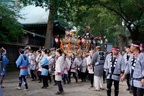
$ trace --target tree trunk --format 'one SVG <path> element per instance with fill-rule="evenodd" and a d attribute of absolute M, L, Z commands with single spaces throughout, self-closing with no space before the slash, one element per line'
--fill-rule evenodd
<path fill-rule="evenodd" d="M 130 33 L 130 38 L 131 36 L 132 41 L 140 41 L 141 40 L 140 36 L 141 38 L 140 34 L 141 35 L 139 31 L 140 26 L 136 25 L 138 26 L 133 26 L 136 28 L 132 30 L 132 29 L 129 24 L 127 27 Z"/>
<path fill-rule="evenodd" d="M 120 17 L 119 22 L 120 29 L 119 27 L 119 32 L 121 32 L 120 36 L 119 34 L 120 42 L 119 41 L 120 45 L 119 43 L 120 46 L 120 51 L 123 51 L 124 50 L 125 42 L 124 43 L 125 35 L 125 31 L 121 28 L 123 28 L 122 25 L 122 19 Z"/>
<path fill-rule="evenodd" d="M 46 34 L 45 43 L 45 48 L 50 48 L 54 46 L 52 45 L 53 43 L 52 44 L 53 39 L 52 41 L 53 37 L 53 29 L 54 25 L 55 11 L 54 4 L 55 3 L 51 2 L 49 16 L 48 21 Z"/>
<path fill-rule="evenodd" d="M 105 40 L 102 36 L 102 43 L 103 41 L 102 46 L 102 50 L 105 51 L 106 51 L 105 44 Z"/>

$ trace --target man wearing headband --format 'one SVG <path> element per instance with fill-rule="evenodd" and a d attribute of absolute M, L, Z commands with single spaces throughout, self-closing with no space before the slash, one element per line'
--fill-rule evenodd
<path fill-rule="evenodd" d="M 107 55 L 104 66 L 104 68 L 107 74 L 106 73 L 107 77 L 107 96 L 111 96 L 111 90 L 112 82 L 114 82 L 115 92 L 114 91 L 114 96 L 118 96 L 119 92 L 119 86 L 120 76 L 123 72 L 125 68 L 125 65 L 124 60 L 122 56 L 118 54 L 119 49 L 117 47 L 113 47 L 112 49 L 112 53 Z"/>
<path fill-rule="evenodd" d="M 136 42 L 131 43 L 131 45 L 130 49 L 133 53 L 130 57 L 128 62 L 128 66 L 127 64 L 124 75 L 121 77 L 121 81 L 123 81 L 126 75 L 130 73 L 131 77 L 131 83 L 133 94 L 133 96 L 143 96 L 144 90 L 144 86 L 143 88 L 144 84 L 144 54 L 140 52 L 140 43 L 135 41 Z"/>
<path fill-rule="evenodd" d="M 129 58 L 132 53 L 130 50 L 130 46 L 126 46 L 125 48 L 126 52 L 123 57 L 125 62 L 126 66 L 128 65 Z M 126 78 L 128 89 L 126 90 L 131 92 L 130 81 L 130 74 L 127 74 Z"/>
<path fill-rule="evenodd" d="M 100 46 L 97 46 L 96 48 L 96 52 L 94 54 L 92 58 L 92 64 L 94 67 L 94 83 L 95 91 L 100 91 L 100 89 L 103 90 L 103 78 L 104 64 L 106 55 L 105 52 L 101 51 L 99 50 L 101 50 Z"/>

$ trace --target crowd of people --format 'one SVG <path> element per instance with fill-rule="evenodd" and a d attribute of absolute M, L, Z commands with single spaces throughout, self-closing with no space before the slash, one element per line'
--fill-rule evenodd
<path fill-rule="evenodd" d="M 112 49 L 112 52 L 106 52 L 102 51 L 100 46 L 96 46 L 96 50 L 91 50 L 88 52 L 84 52 L 80 50 L 76 53 L 65 53 L 62 48 L 58 49 L 52 48 L 51 49 L 47 49 L 43 48 L 36 51 L 32 50 L 30 46 L 28 45 L 24 48 L 20 48 L 19 51 L 20 56 L 18 58 L 16 62 L 17 67 L 20 68 L 19 81 L 19 86 L 15 89 L 21 90 L 22 81 L 23 83 L 24 81 L 25 89 L 23 90 L 28 90 L 27 76 L 28 77 L 29 75 L 32 79 L 32 81 L 34 81 L 38 80 L 39 83 L 43 83 L 41 88 L 45 90 L 48 86 L 49 88 L 48 80 L 51 84 L 53 77 L 54 85 L 54 86 L 58 85 L 58 92 L 56 92 L 56 96 L 64 93 L 63 85 L 61 84 L 69 84 L 73 81 L 71 81 L 72 75 L 74 78 L 76 83 L 80 82 L 84 82 L 88 80 L 90 80 L 90 88 L 92 88 L 93 87 L 95 91 L 105 90 L 103 83 L 106 82 L 107 86 L 106 87 L 107 92 L 107 96 L 111 96 L 111 88 L 113 84 L 114 86 L 114 96 L 118 96 L 119 92 L 119 82 L 121 81 L 123 82 L 125 78 L 127 83 L 128 88 L 126 90 L 133 94 L 133 96 L 143 96 L 144 92 L 144 53 L 140 51 L 141 44 L 138 42 L 133 42 L 132 41 L 131 46 L 126 46 L 125 48 L 125 52 L 120 52 L 118 47 L 114 46 Z M 3 65 L 1 68 L 3 71 L 6 66 L 8 62 L 8 61 L 5 55 L 6 51 L 5 49 L 1 47 L 1 52 L 0 64 Z M 3 78 L 4 76 L 4 71 L 3 74 L 1 74 Z M 4 63 L 2 58 L 6 58 L 4 59 Z"/>

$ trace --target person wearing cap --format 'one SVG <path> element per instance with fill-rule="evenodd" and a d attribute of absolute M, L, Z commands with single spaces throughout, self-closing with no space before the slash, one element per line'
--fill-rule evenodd
<path fill-rule="evenodd" d="M 115 88 L 114 92 L 114 96 L 118 96 L 119 92 L 119 84 L 121 73 L 122 75 L 125 69 L 125 63 L 122 55 L 118 54 L 119 49 L 117 48 L 119 47 L 113 47 L 112 49 L 112 53 L 107 55 L 104 66 L 104 68 L 107 74 L 106 73 L 107 77 L 107 96 L 111 96 L 111 89 L 113 81 L 114 83 L 114 88 Z"/>
<path fill-rule="evenodd" d="M 132 42 L 131 45 L 130 49 L 133 53 L 129 58 L 128 65 L 126 67 L 124 75 L 121 77 L 121 78 L 122 83 L 124 79 L 127 74 L 130 74 L 131 76 L 131 84 L 133 96 L 143 96 L 144 90 L 144 54 L 140 52 L 140 43 L 136 41 Z"/>
<path fill-rule="evenodd" d="M 130 50 L 130 46 L 126 46 L 125 48 L 126 52 L 123 57 L 125 62 L 126 66 L 128 66 L 129 57 L 133 54 L 132 53 Z M 127 74 L 126 78 L 128 89 L 125 90 L 130 91 L 131 91 L 130 82 L 130 74 Z"/>
<path fill-rule="evenodd" d="M 16 61 L 16 64 L 19 69 L 20 67 L 19 81 L 19 87 L 18 87 L 15 89 L 21 90 L 22 81 L 23 83 L 24 81 L 25 89 L 23 90 L 28 90 L 28 86 L 26 78 L 28 70 L 29 63 L 28 58 L 24 53 L 24 49 L 19 49 L 19 53 L 20 55 Z"/>
<path fill-rule="evenodd" d="M 3 70 L 2 68 L 2 73 L 1 74 L 2 78 L 1 82 L 2 86 L 0 87 L 4 88 L 3 83 L 4 78 L 6 73 L 6 70 L 5 69 L 8 63 L 8 60 L 6 56 L 6 49 L 2 48 L 3 57 L 4 63 L 5 64 Z"/>
<path fill-rule="evenodd" d="M 89 53 L 89 56 L 87 58 L 87 66 L 90 80 L 91 86 L 92 87 L 93 87 L 94 81 L 94 67 L 91 65 L 92 57 L 94 53 L 94 51 L 92 49 Z"/>
<path fill-rule="evenodd" d="M 4 67 L 5 63 L 3 58 L 2 47 L 1 45 L 0 48 L 0 70 L 1 72 Z M 0 95 L 3 96 L 3 93 L 1 87 L 1 82 L 0 84 Z M 1 80 L 1 73 L 0 75 L 0 82 Z"/>
<path fill-rule="evenodd" d="M 64 91 L 63 88 L 61 81 L 62 81 L 62 75 L 64 71 L 64 66 L 63 68 L 64 60 L 64 59 L 62 55 L 63 52 L 62 49 L 58 49 L 56 52 L 57 60 L 56 59 L 55 70 L 55 79 L 58 86 L 59 91 L 55 94 L 58 95 L 63 94 Z"/>
<path fill-rule="evenodd" d="M 103 84 L 103 78 L 104 64 L 106 55 L 105 52 L 101 51 L 101 50 L 100 46 L 97 46 L 96 48 L 96 52 L 94 54 L 92 58 L 92 64 L 94 67 L 94 83 L 95 91 L 100 91 L 100 89 L 103 90 L 104 89 Z"/>

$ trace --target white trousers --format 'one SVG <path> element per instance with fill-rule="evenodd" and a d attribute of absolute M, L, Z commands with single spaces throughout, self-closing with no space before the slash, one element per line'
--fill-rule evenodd
<path fill-rule="evenodd" d="M 100 88 L 104 88 L 103 85 L 103 76 L 94 76 L 94 85 L 95 89 L 100 90 Z"/>

